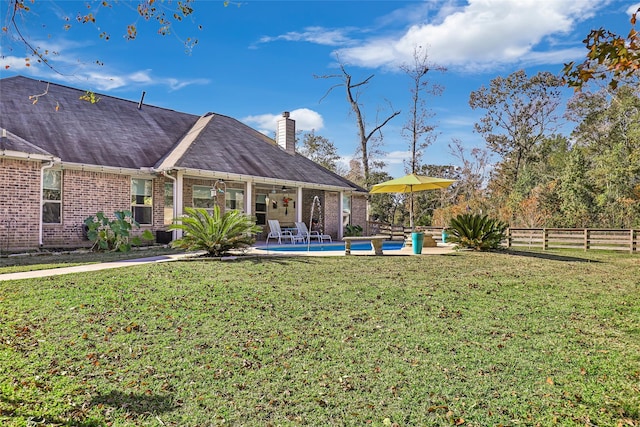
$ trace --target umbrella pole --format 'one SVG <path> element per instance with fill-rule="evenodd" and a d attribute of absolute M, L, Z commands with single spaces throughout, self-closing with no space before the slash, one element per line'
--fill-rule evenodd
<path fill-rule="evenodd" d="M 412 232 L 416 231 L 415 230 L 414 225 L 413 211 L 414 203 L 414 194 L 412 190 L 410 193 L 410 227 Z"/>

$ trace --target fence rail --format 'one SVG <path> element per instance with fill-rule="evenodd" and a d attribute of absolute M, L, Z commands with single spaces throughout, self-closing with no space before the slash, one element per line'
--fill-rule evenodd
<path fill-rule="evenodd" d="M 568 248 L 588 250 L 592 249 L 626 251 L 633 253 L 640 249 L 640 230 L 632 229 L 592 229 L 588 228 L 580 229 L 556 228 L 509 228 L 507 232 L 506 247 L 537 247 L 543 249 Z"/>
<path fill-rule="evenodd" d="M 640 230 L 636 229 L 555 228 L 508 228 L 506 234 L 506 238 L 501 245 L 508 247 L 521 247 L 546 249 L 559 249 L 566 248 L 570 249 L 627 251 L 631 253 L 640 252 Z M 368 234 L 388 234 L 392 240 L 402 240 L 411 233 L 411 228 L 377 222 L 369 222 L 367 230 Z M 416 230 L 429 234 L 438 242 L 442 241 L 441 234 L 444 227 L 418 226 Z"/>

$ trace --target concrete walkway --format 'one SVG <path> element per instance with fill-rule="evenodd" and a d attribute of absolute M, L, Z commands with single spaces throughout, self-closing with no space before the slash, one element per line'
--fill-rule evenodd
<path fill-rule="evenodd" d="M 165 255 L 150 257 L 101 263 L 81 265 L 77 266 L 56 268 L 12 273 L 0 274 L 0 281 L 15 280 L 44 277 L 76 273 L 97 271 L 151 263 L 155 263 L 166 262 L 194 256 L 194 254 L 191 253 L 187 254 L 179 254 Z"/>

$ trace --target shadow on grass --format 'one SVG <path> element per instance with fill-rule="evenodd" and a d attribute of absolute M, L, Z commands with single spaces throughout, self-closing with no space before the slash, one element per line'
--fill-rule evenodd
<path fill-rule="evenodd" d="M 173 403 L 170 396 L 163 396 L 150 394 L 130 393 L 128 394 L 113 390 L 105 395 L 98 395 L 91 400 L 91 405 L 102 405 L 124 410 L 132 414 L 137 415 L 147 414 L 158 415 L 162 413 L 169 412 L 177 408 Z"/>
<path fill-rule="evenodd" d="M 100 427 L 104 425 L 104 423 L 96 421 L 81 421 L 72 419 L 68 420 L 63 420 L 53 416 L 42 415 L 38 415 L 20 412 L 18 416 L 18 408 L 25 406 L 25 402 L 18 400 L 13 400 L 0 396 L 0 402 L 12 407 L 12 409 L 4 409 L 0 408 L 0 424 L 2 420 L 8 418 L 17 418 L 27 422 L 27 426 L 35 426 L 40 425 L 84 427 Z"/>
<path fill-rule="evenodd" d="M 521 256 L 543 259 L 555 261 L 570 262 L 579 262 L 596 263 L 600 263 L 601 261 L 596 260 L 589 258 L 585 258 L 570 256 L 547 253 L 540 252 L 536 252 L 513 250 L 501 252 L 508 255 Z"/>
<path fill-rule="evenodd" d="M 134 416 L 149 415 L 159 415 L 163 413 L 172 411 L 178 407 L 172 403 L 172 398 L 168 396 L 151 395 L 138 393 L 124 393 L 113 390 L 107 394 L 95 396 L 90 403 L 91 406 L 106 406 L 125 411 Z M 13 408 L 9 409 L 2 409 L 0 406 L 0 424 L 2 424 L 2 419 L 11 418 L 19 418 L 27 421 L 27 425 L 48 425 L 63 426 L 86 427 L 97 427 L 104 426 L 104 423 L 99 421 L 77 419 L 85 417 L 71 415 L 70 419 L 61 419 L 60 417 L 43 414 L 18 412 L 20 408 L 25 407 L 25 402 L 13 400 L 0 396 L 0 402 Z"/>

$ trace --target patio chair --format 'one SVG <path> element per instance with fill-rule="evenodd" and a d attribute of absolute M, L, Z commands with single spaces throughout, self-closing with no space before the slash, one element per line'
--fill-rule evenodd
<path fill-rule="evenodd" d="M 332 242 L 331 236 L 327 234 L 322 234 L 315 230 L 310 232 L 308 228 L 304 222 L 295 222 L 296 227 L 298 230 L 298 234 L 304 236 L 307 241 L 313 238 L 317 238 L 318 242 L 322 242 L 325 240 Z"/>
<path fill-rule="evenodd" d="M 294 238 L 293 234 L 289 231 L 282 231 L 280 224 L 278 220 L 268 220 L 269 226 L 269 232 L 266 238 L 266 243 L 268 243 L 270 237 L 271 238 L 277 239 L 279 244 L 283 243 L 282 242 L 282 238 L 289 238 L 292 244 L 294 242 Z"/>

